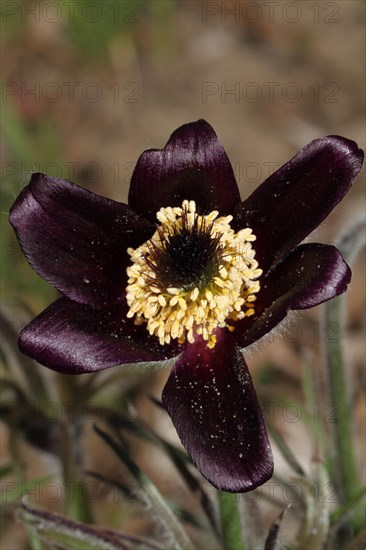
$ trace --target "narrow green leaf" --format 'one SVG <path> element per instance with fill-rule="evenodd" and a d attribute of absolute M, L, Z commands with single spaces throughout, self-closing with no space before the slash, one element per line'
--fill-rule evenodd
<path fill-rule="evenodd" d="M 294 472 L 301 476 L 305 475 L 303 470 L 292 451 L 278 430 L 273 426 L 269 425 L 269 431 L 277 446 L 281 452 L 282 455 L 287 462 L 290 467 L 294 470 Z"/>
<path fill-rule="evenodd" d="M 131 458 L 126 450 L 121 444 L 116 442 L 108 433 L 102 430 L 97 426 L 93 426 L 96 432 L 112 449 L 115 453 L 126 466 L 141 489 L 141 497 L 144 497 L 149 504 L 151 510 L 155 512 L 155 516 L 161 523 L 169 534 L 169 538 L 175 542 L 173 548 L 188 550 L 194 547 L 188 536 L 176 517 L 155 486 L 151 481 L 142 471 Z"/>
<path fill-rule="evenodd" d="M 19 327 L 19 323 L 16 319 L 11 319 L 9 315 L 2 306 L 0 309 L 0 319 L 2 335 L 1 347 L 5 362 L 10 367 L 21 374 L 24 380 L 23 386 L 23 392 L 27 395 L 32 396 L 33 401 L 39 405 L 48 402 L 48 394 L 44 380 L 38 365 L 31 359 L 24 355 L 21 355 L 18 350 L 18 343 L 19 331 L 14 327 Z"/>
<path fill-rule="evenodd" d="M 324 426 L 324 422 L 320 422 L 320 403 L 322 403 L 324 399 L 322 396 L 317 383 L 319 376 L 319 371 L 317 362 L 311 357 L 305 356 L 302 368 L 301 379 L 303 392 L 305 400 L 304 414 L 303 417 L 304 422 L 311 432 L 314 437 L 316 447 L 321 450 L 322 455 L 326 453 L 328 449 L 326 448 L 327 442 L 327 435 Z"/>
<path fill-rule="evenodd" d="M 325 327 L 334 327 L 337 333 L 337 338 L 330 338 L 325 335 L 325 358 L 328 377 L 328 381 L 330 404 L 333 408 L 333 415 L 336 421 L 333 425 L 333 449 L 335 462 L 334 475 L 337 482 L 338 491 L 342 504 L 350 503 L 360 486 L 358 477 L 353 434 L 352 404 L 349 392 L 346 359 L 343 345 L 344 337 L 344 326 L 345 312 L 343 308 L 344 298 L 339 297 L 324 304 Z M 363 215 L 344 231 L 340 237 L 337 244 L 347 262 L 351 263 L 361 248 L 366 244 L 366 216 Z M 350 521 L 357 532 L 364 524 L 364 509 L 355 509 Z"/>
<path fill-rule="evenodd" d="M 331 513 L 331 523 L 337 525 L 341 524 L 366 495 L 366 487 L 361 487 L 347 503 Z"/>
<path fill-rule="evenodd" d="M 189 471 L 188 466 L 192 463 L 186 452 L 174 445 L 168 442 L 148 426 L 139 419 L 138 421 L 132 421 L 120 415 L 111 414 L 107 420 L 114 428 L 120 428 L 128 430 L 135 435 L 161 447 L 168 456 L 178 471 L 185 482 L 188 488 L 198 499 L 206 515 L 208 520 L 216 535 L 220 534 L 215 511 L 213 505 L 197 478 Z"/>
<path fill-rule="evenodd" d="M 297 478 L 296 481 L 300 487 L 304 490 L 305 500 L 305 515 L 301 532 L 298 536 L 298 550 L 322 550 L 327 539 L 330 525 L 329 512 L 331 501 L 329 494 L 331 495 L 333 487 L 329 480 L 328 474 L 325 465 L 317 461 L 314 465 L 314 479 Z"/>
<path fill-rule="evenodd" d="M 59 514 L 36 509 L 23 502 L 21 506 L 20 519 L 24 522 L 26 526 L 32 529 L 53 548 L 72 550 L 130 550 L 131 546 L 121 540 L 121 535 L 117 535 L 111 531 L 94 528 L 77 521 L 68 519 Z"/>
<path fill-rule="evenodd" d="M 219 535 L 219 528 L 217 522 L 216 514 L 212 503 L 198 480 L 189 470 L 187 466 L 191 463 L 186 454 L 176 447 L 158 436 L 157 436 L 161 444 L 163 449 L 169 457 L 175 466 L 191 492 L 196 495 L 208 520 L 216 535 Z"/>
<path fill-rule="evenodd" d="M 47 548 L 71 550 L 165 550 L 163 547 L 151 541 L 135 535 L 131 535 L 113 530 L 87 525 L 81 522 L 67 518 L 57 513 L 37 509 L 23 502 L 20 511 L 20 518 L 28 529 L 33 532 L 33 535 L 40 536 L 47 544 Z"/>
<path fill-rule="evenodd" d="M 275 550 L 279 542 L 280 532 L 281 527 L 283 518 L 286 511 L 287 510 L 283 510 L 275 519 L 272 523 L 269 529 L 267 537 L 265 543 L 264 550 Z"/>
<path fill-rule="evenodd" d="M 136 496 L 128 485 L 123 484 L 115 480 L 108 478 L 97 472 L 91 471 L 86 471 L 85 474 L 104 483 L 116 488 L 123 496 L 129 499 L 136 499 Z"/>

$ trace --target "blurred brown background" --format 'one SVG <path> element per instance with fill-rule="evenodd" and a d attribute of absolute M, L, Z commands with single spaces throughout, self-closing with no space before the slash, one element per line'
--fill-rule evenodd
<path fill-rule="evenodd" d="M 163 146 L 173 130 L 183 123 L 204 117 L 215 128 L 233 164 L 242 195 L 246 196 L 263 180 L 313 138 L 329 134 L 342 134 L 364 145 L 364 3 L 357 0 L 334 2 L 240 2 L 160 1 L 134 2 L 126 1 L 60 2 L 2 2 L 2 122 L 4 138 L 2 142 L 2 174 L 5 212 L 33 171 L 38 170 L 61 176 L 118 200 L 126 201 L 130 176 L 139 154 L 146 148 Z M 362 186 L 358 184 L 323 229 L 327 238 L 332 239 L 341 225 L 362 209 Z M 12 273 L 7 292 L 25 285 Z M 8 246 L 6 255 L 16 256 L 15 250 Z"/>
<path fill-rule="evenodd" d="M 54 290 L 36 276 L 24 261 L 5 217 L 9 207 L 34 170 L 63 177 L 116 200 L 126 201 L 130 177 L 136 160 L 146 147 L 162 148 L 175 127 L 202 117 L 214 127 L 233 165 L 243 198 L 309 141 L 328 134 L 341 134 L 365 146 L 364 120 L 365 86 L 365 3 L 358 0 L 306 2 L 269 1 L 213 2 L 175 0 L 66 2 L 30 1 L 2 1 L 2 200 L 2 302 L 8 312 L 18 311 L 20 301 L 37 314 L 56 296 Z M 298 317 L 296 332 L 286 333 L 247 357 L 264 403 L 279 393 L 288 400 L 303 400 L 300 381 L 304 347 L 310 351 L 313 363 L 320 369 L 318 329 L 321 323 L 319 308 Z M 358 259 L 348 297 L 348 353 L 360 457 L 363 447 L 361 422 L 365 408 L 361 382 L 364 378 L 364 261 Z M 342 203 L 311 239 L 332 243 L 340 231 L 364 210 L 364 189 L 360 178 Z M 136 406 L 145 418 L 155 419 L 176 438 L 169 421 L 148 402 L 146 391 L 159 395 L 168 372 L 142 377 L 131 375 L 125 386 L 136 386 Z M 282 431 L 305 467 L 317 452 L 305 425 L 283 421 Z M 167 494 L 183 492 L 166 464 L 147 456 L 146 465 Z M 87 439 L 89 460 L 97 470 L 108 458 Z M 28 446 L 24 448 L 29 477 L 39 470 L 38 453 Z M 96 521 L 108 523 L 103 511 L 96 510 Z M 5 444 L 8 436 L 5 427 L 1 435 Z"/>

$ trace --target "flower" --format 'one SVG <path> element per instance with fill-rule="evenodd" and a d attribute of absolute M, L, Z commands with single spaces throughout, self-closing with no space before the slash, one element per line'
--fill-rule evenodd
<path fill-rule="evenodd" d="M 351 277 L 350 269 L 335 246 L 313 243 L 300 244 L 326 217 L 349 189 L 363 162 L 363 154 L 354 142 L 336 135 L 314 140 L 270 177 L 242 202 L 231 165 L 213 129 L 207 122 L 202 120 L 177 128 L 163 150 L 147 150 L 140 156 L 132 177 L 127 205 L 98 196 L 67 181 L 37 173 L 17 199 L 10 212 L 10 219 L 25 255 L 36 272 L 56 287 L 63 295 L 31 322 L 21 333 L 19 343 L 21 351 L 54 370 L 70 374 L 85 373 L 123 364 L 177 359 L 163 391 L 163 402 L 187 451 L 202 474 L 218 489 L 234 492 L 244 492 L 256 488 L 272 476 L 273 459 L 259 403 L 241 350 L 266 334 L 282 321 L 290 310 L 306 309 L 330 299 L 345 291 Z"/>

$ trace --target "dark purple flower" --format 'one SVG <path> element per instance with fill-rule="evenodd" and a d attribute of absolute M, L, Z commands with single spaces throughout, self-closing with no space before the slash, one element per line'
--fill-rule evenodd
<path fill-rule="evenodd" d="M 256 488 L 271 477 L 273 468 L 272 454 L 257 397 L 241 350 L 270 331 L 292 310 L 308 308 L 332 298 L 345 291 L 352 274 L 335 246 L 311 243 L 300 244 L 324 219 L 348 191 L 363 162 L 363 154 L 354 142 L 338 136 L 330 136 L 313 141 L 268 179 L 247 200 L 241 200 L 230 162 L 210 125 L 201 120 L 175 130 L 164 150 L 146 150 L 139 159 L 132 177 L 128 206 L 100 197 L 67 181 L 35 173 L 12 207 L 10 218 L 27 259 L 36 271 L 64 295 L 52 304 L 23 330 L 20 337 L 20 350 L 47 366 L 63 373 L 78 374 L 128 363 L 159 361 L 178 356 L 163 392 L 163 401 L 185 447 L 200 471 L 211 483 L 221 490 L 241 492 Z"/>

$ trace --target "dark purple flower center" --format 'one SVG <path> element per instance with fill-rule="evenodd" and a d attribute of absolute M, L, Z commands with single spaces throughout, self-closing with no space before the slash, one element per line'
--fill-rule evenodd
<path fill-rule="evenodd" d="M 193 224 L 189 224 L 187 207 L 182 211 L 182 227 L 175 225 L 166 235 L 158 229 L 161 240 L 160 246 L 156 246 L 153 241 L 149 241 L 150 254 L 143 257 L 147 264 L 154 272 L 156 277 L 153 283 L 165 289 L 171 287 L 180 288 L 186 291 L 192 290 L 196 287 L 200 290 L 204 289 L 214 277 L 218 275 L 224 252 L 224 248 L 220 240 L 221 234 L 212 236 L 213 222 L 208 224 L 204 222 L 199 225 L 199 215 L 195 213 Z"/>

